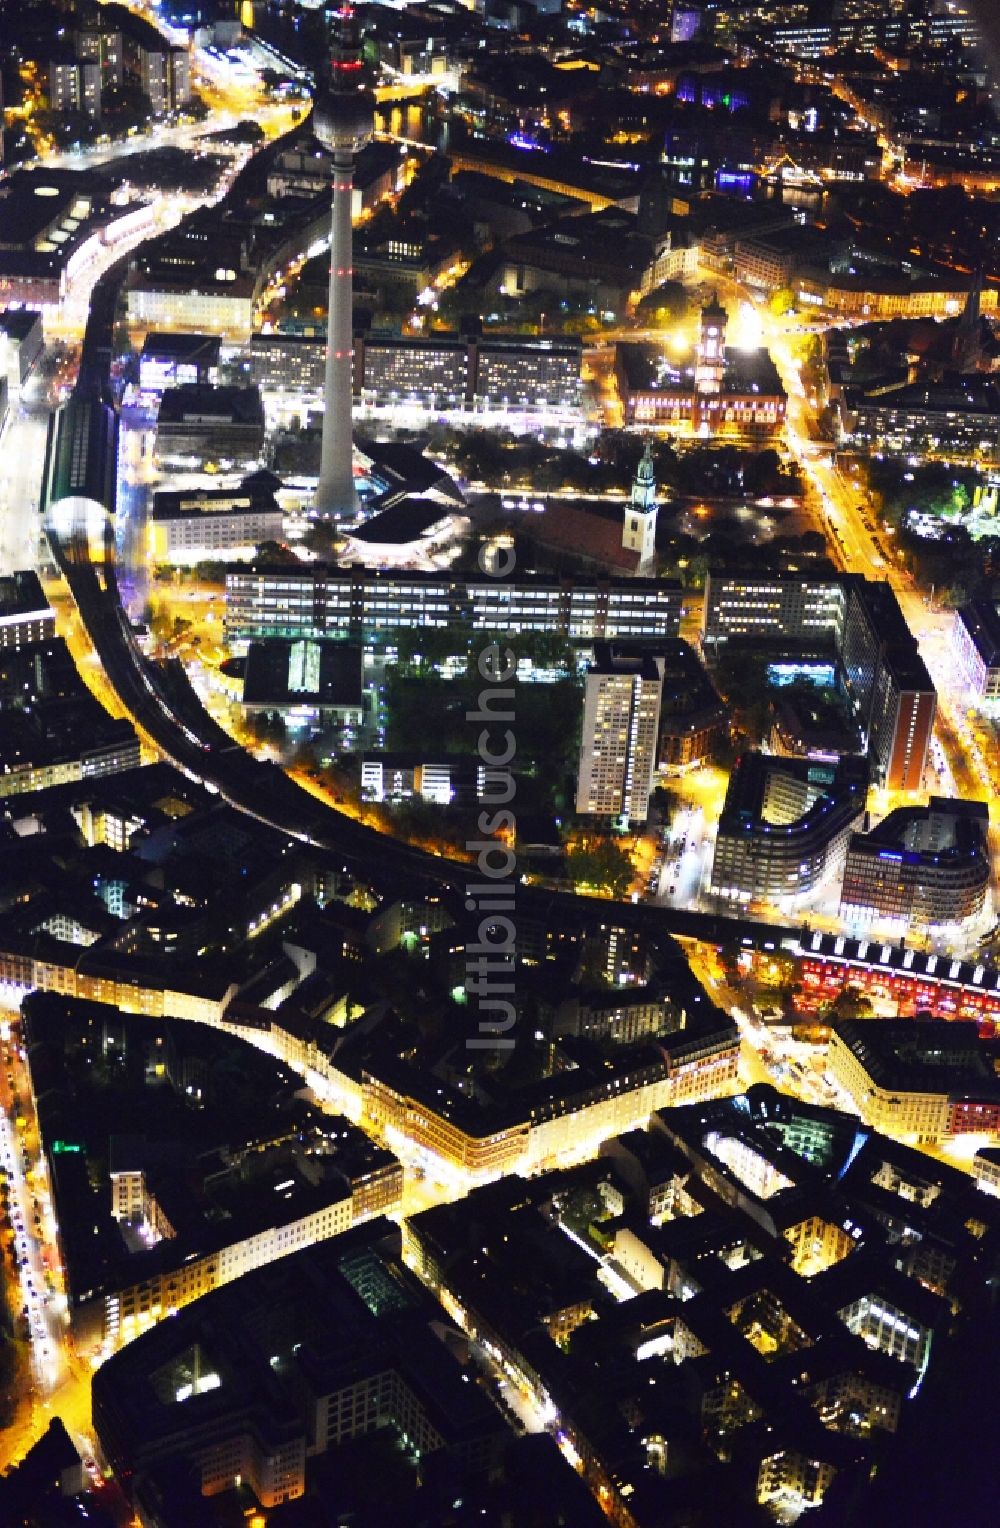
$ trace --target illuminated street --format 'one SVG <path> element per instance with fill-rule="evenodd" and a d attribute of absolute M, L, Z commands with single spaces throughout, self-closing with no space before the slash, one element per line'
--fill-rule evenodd
<path fill-rule="evenodd" d="M 77 1360 L 70 1342 L 55 1223 L 33 1110 L 30 1081 L 19 1042 L 19 1032 L 12 1020 L 17 1008 L 5 1006 L 0 1019 L 4 1065 L 0 1091 L 4 1112 L 0 1119 L 0 1155 L 9 1186 L 18 1280 L 25 1310 L 32 1385 L 29 1416 L 2 1436 L 5 1466 L 21 1456 L 38 1428 L 44 1428 L 50 1415 L 59 1414 L 74 1434 L 82 1438 L 91 1457 L 95 1451 L 90 1432 L 89 1367 Z"/>
<path fill-rule="evenodd" d="M 91 1460 L 95 1452 L 90 1416 L 90 1364 L 77 1357 L 69 1337 L 55 1226 L 31 1105 L 30 1083 L 16 1036 L 7 1035 L 16 1005 L 3 1013 L 4 1078 L 0 1083 L 0 1151 L 10 1187 L 17 1271 L 27 1317 L 31 1391 L 20 1411 L 16 1425 L 3 1435 L 3 1465 L 19 1459 L 57 1414 Z M 41 491 L 49 410 L 56 397 L 44 379 L 51 369 L 43 358 L 0 432 L 0 575 L 37 564 L 41 526 L 37 509 Z M 170 146 L 194 151 L 204 136 L 251 114 L 271 136 L 287 129 L 292 107 L 263 100 L 252 77 L 229 88 L 227 70 L 212 67 L 212 107 L 205 123 L 151 128 L 150 132 L 91 152 L 47 155 L 48 164 L 70 168 L 108 163 L 144 150 Z M 130 219 L 128 233 L 94 241 L 92 253 L 79 267 L 60 307 L 45 313 L 45 342 L 75 345 L 83 334 L 93 287 L 112 263 L 155 233 L 175 225 L 203 200 L 179 194 L 157 199 L 143 220 Z M 124 715 L 123 707 L 99 663 L 75 609 L 53 589 L 60 626 L 86 682 L 112 715 Z M 249 153 L 244 149 L 230 153 L 226 167 L 206 201 L 223 197 Z M 16 1117 L 10 1102 L 15 1093 L 20 1102 Z M 136 540 L 137 562 L 145 555 Z M 156 756 L 153 744 L 147 745 L 147 757 Z"/>
<path fill-rule="evenodd" d="M 787 444 L 822 505 L 832 536 L 831 553 L 847 572 L 889 581 L 938 690 L 938 709 L 928 787 L 974 799 L 993 798 L 997 793 L 997 780 L 967 723 L 951 650 L 952 613 L 936 610 L 913 588 L 912 578 L 899 568 L 891 550 L 880 542 L 858 481 L 832 464 L 832 444 L 821 440 L 816 410 L 810 406 L 800 383 L 791 340 L 801 330 L 774 316 L 760 295 L 728 279 L 707 272 L 727 301 L 742 310 L 752 304 L 764 342 L 778 367 L 789 394 L 786 427 Z"/>

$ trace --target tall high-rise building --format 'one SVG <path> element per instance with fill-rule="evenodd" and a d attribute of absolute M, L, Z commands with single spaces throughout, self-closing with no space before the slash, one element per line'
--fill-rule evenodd
<path fill-rule="evenodd" d="M 51 60 L 49 67 L 49 96 L 52 109 L 58 111 L 82 111 L 96 121 L 101 118 L 101 75 L 99 65 L 91 61 L 66 58 Z"/>
<path fill-rule="evenodd" d="M 148 96 L 154 115 L 165 115 L 188 102 L 191 97 L 188 54 L 182 49 L 156 50 L 143 47 L 138 50 L 140 84 L 144 92 Z"/>
<path fill-rule="evenodd" d="M 333 154 L 333 178 L 327 340 L 321 461 L 314 506 L 319 515 L 331 517 L 352 513 L 356 504 L 353 470 L 352 428 L 353 262 L 352 202 L 355 158 L 373 134 L 374 99 L 366 80 L 353 8 L 348 2 L 339 13 L 328 83 L 318 92 L 313 117 L 313 130 L 319 142 Z"/>
<path fill-rule="evenodd" d="M 628 656 L 617 653 L 610 644 L 596 644 L 595 661 L 587 672 L 576 805 L 578 813 L 615 819 L 623 825 L 646 820 L 655 769 L 664 666 L 662 658 Z"/>
<path fill-rule="evenodd" d="M 401 628 L 440 630 L 457 625 L 480 631 L 516 634 L 543 630 L 584 646 L 596 641 L 657 641 L 675 638 L 680 630 L 682 586 L 669 580 L 522 573 L 510 579 L 412 570 L 377 570 L 360 567 L 334 567 L 316 563 L 289 568 L 251 567 L 227 575 L 227 635 L 232 644 L 264 637 L 323 639 L 348 636 L 379 642 Z"/>
<path fill-rule="evenodd" d="M 79 79 L 76 61 L 71 59 L 51 60 L 49 67 L 49 100 L 53 111 L 65 111 L 79 108 Z"/>
<path fill-rule="evenodd" d="M 850 576 L 844 580 L 847 597 L 840 652 L 847 683 L 866 745 L 882 782 L 891 790 L 914 791 L 921 789 L 937 708 L 936 690 L 889 584 Z"/>
<path fill-rule="evenodd" d="M 702 29 L 703 19 L 702 7 L 693 0 L 675 0 L 671 14 L 670 42 L 675 43 L 692 42 Z"/>
<path fill-rule="evenodd" d="M 190 76 L 190 60 L 188 52 L 182 48 L 173 48 L 169 54 L 170 76 L 171 106 L 173 110 L 190 102 L 192 95 Z"/>
<path fill-rule="evenodd" d="M 78 59 L 99 65 L 102 86 L 121 85 L 123 77 L 123 41 L 122 32 L 96 20 L 76 30 L 75 39 L 75 52 Z"/>

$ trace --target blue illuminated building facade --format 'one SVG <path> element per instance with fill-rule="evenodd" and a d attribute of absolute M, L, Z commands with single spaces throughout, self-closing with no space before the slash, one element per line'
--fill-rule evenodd
<path fill-rule="evenodd" d="M 877 925 L 893 933 L 932 933 L 943 928 L 968 925 L 984 913 L 990 881 L 987 803 L 932 797 L 926 807 L 901 808 L 892 812 L 871 832 L 853 834 L 848 847 L 840 908 L 841 915 L 850 927 L 861 930 Z"/>
<path fill-rule="evenodd" d="M 777 661 L 767 666 L 766 673 L 768 684 L 780 689 L 797 683 L 807 683 L 818 689 L 835 689 L 837 685 L 837 666 L 833 663 L 820 660 Z"/>

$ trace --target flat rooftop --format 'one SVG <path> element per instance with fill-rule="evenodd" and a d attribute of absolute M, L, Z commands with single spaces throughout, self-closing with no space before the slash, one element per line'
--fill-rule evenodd
<path fill-rule="evenodd" d="M 152 519 L 157 520 L 169 520 L 188 517 L 278 509 L 277 502 L 272 491 L 260 483 L 233 489 L 208 489 L 200 488 L 156 492 L 153 497 Z"/>
<path fill-rule="evenodd" d="M 260 391 L 256 386 L 248 387 L 223 386 L 217 387 L 198 384 L 187 384 L 165 390 L 161 399 L 156 426 L 188 424 L 233 424 L 264 428 L 264 412 Z"/>
<path fill-rule="evenodd" d="M 843 1044 L 848 1047 L 878 1088 L 930 1094 L 941 1093 L 1000 1102 L 1000 1085 L 987 1043 L 980 1040 L 976 1022 L 951 1019 L 897 1020 L 837 1020 L 833 1027 Z"/>
<path fill-rule="evenodd" d="M 71 233 L 92 214 L 93 206 L 92 188 L 75 172 L 26 169 L 16 171 L 0 185 L 0 250 L 29 250 L 39 245 L 52 231 L 64 226 Z"/>
<path fill-rule="evenodd" d="M 290 704 L 340 706 L 361 706 L 363 699 L 362 665 L 363 657 L 361 646 L 342 642 L 292 641 L 273 640 L 251 643 L 247 655 L 243 699 L 244 705 Z"/>
<path fill-rule="evenodd" d="M 221 346 L 220 336 L 165 331 L 146 333 L 141 354 L 142 359 L 153 359 L 171 361 L 184 361 L 210 367 L 218 365 Z"/>
<path fill-rule="evenodd" d="M 10 621 L 31 614 L 43 614 L 49 612 L 50 608 L 37 575 L 33 570 L 24 570 L 0 577 L 0 621 Z"/>
<path fill-rule="evenodd" d="M 962 607 L 957 615 L 979 655 L 987 666 L 992 666 L 1000 660 L 1000 607 L 992 600 L 976 600 Z"/>

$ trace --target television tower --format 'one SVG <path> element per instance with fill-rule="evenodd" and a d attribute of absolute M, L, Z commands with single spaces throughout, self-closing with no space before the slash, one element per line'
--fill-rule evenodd
<path fill-rule="evenodd" d="M 367 83 L 353 6 L 346 2 L 337 14 L 335 37 L 327 80 L 318 87 L 311 126 L 318 141 L 333 154 L 333 168 L 327 344 L 320 474 L 313 503 L 315 511 L 326 518 L 350 514 L 357 508 L 353 476 L 352 428 L 353 260 L 352 207 L 355 157 L 373 135 L 374 97 Z"/>

